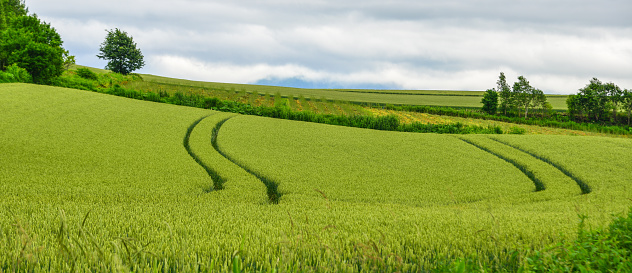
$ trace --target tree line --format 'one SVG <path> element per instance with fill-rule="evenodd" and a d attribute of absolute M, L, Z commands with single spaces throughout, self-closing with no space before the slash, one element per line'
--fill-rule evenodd
<path fill-rule="evenodd" d="M 632 90 L 623 90 L 612 82 L 608 83 L 603 83 L 595 77 L 583 88 L 579 89 L 578 93 L 574 95 L 570 95 L 567 100 L 568 113 L 570 118 L 577 121 L 619 124 L 623 123 L 618 117 L 618 111 L 621 110 L 625 111 L 627 115 L 627 124 L 629 127 L 631 123 L 632 105 Z"/>
<path fill-rule="evenodd" d="M 566 101 L 568 110 L 566 117 L 570 120 L 577 122 L 586 122 L 606 124 L 625 125 L 619 116 L 619 111 L 623 110 L 627 116 L 627 125 L 630 126 L 632 113 L 632 90 L 623 90 L 613 83 L 603 83 L 594 77 L 590 82 L 575 95 L 570 95 Z M 486 90 L 481 101 L 483 105 L 482 110 L 490 115 L 519 116 L 527 118 L 530 111 L 537 110 L 540 117 L 545 118 L 549 116 L 552 108 L 543 92 L 539 89 L 532 87 L 524 76 L 520 76 L 510 89 L 503 71 L 500 73 L 496 88 Z"/>
<path fill-rule="evenodd" d="M 519 76 L 518 81 L 514 83 L 512 87 L 508 85 L 505 74 L 501 71 L 496 88 L 489 89 L 485 92 L 482 100 L 483 106 L 483 111 L 489 114 L 495 114 L 499 112 L 506 116 L 523 116 L 527 118 L 530 110 L 539 110 L 540 115 L 544 115 L 552 108 L 542 90 L 533 87 L 524 76 Z"/>

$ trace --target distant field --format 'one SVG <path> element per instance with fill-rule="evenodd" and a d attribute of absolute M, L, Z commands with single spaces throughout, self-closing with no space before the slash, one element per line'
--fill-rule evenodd
<path fill-rule="evenodd" d="M 301 96 L 310 99 L 322 99 L 366 103 L 444 106 L 472 108 L 480 108 L 483 91 L 459 91 L 437 90 L 368 90 L 346 89 L 307 89 L 283 87 L 258 85 L 219 83 L 195 81 L 169 78 L 144 74 L 142 75 L 147 84 L 136 86 L 143 88 L 150 88 L 150 83 L 172 85 L 184 87 L 188 86 L 191 87 L 216 88 L 228 90 L 241 91 L 248 93 L 256 92 L 261 95 L 268 94 L 273 95 L 278 92 L 285 97 L 293 97 L 297 98 Z M 548 100 L 555 110 L 566 110 L 566 95 L 548 95 Z"/>
<path fill-rule="evenodd" d="M 590 227 L 601 227 L 630 206 L 632 143 L 627 139 L 570 136 L 446 135 L 388 132 L 264 118 L 134 100 L 85 91 L 24 84 L 0 84 L 0 268 L 10 271 L 17 264 L 21 271 L 51 270 L 108 271 L 125 268 L 131 271 L 231 271 L 234 267 L 248 271 L 421 271 L 437 267 L 454 258 L 469 257 L 485 263 L 509 266 L 522 262 L 509 252 L 515 249 L 520 256 L 576 235 L 579 214 L 587 215 Z M 279 204 L 269 202 L 274 194 Z"/>

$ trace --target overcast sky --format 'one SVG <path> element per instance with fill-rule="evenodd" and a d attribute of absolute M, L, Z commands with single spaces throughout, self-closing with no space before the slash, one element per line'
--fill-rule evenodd
<path fill-rule="evenodd" d="M 533 86 L 548 93 L 569 94 L 586 85 L 593 76 L 605 82 L 613 82 L 623 88 L 632 88 L 632 0 L 587 1 L 583 0 L 530 0 L 526 1 L 486 0 L 448 0 L 436 1 L 414 0 L 276 0 L 268 1 L 246 0 L 216 1 L 192 0 L 68 0 L 62 1 L 40 0 L 25 0 L 29 10 L 55 27 L 61 35 L 66 49 L 76 56 L 78 64 L 103 68 L 107 62 L 96 57 L 108 29 L 118 28 L 132 35 L 145 57 L 146 66 L 138 72 L 178 78 L 219 82 L 252 83 L 302 87 L 343 88 L 473 90 L 493 89 L 500 71 L 504 71 L 511 83 L 523 74 Z"/>

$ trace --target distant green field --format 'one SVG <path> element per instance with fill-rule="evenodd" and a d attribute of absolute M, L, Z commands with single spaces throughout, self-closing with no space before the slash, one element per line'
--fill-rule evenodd
<path fill-rule="evenodd" d="M 290 96 L 298 98 L 300 95 L 306 98 L 319 99 L 324 98 L 330 100 L 346 101 L 360 103 L 370 103 L 416 105 L 445 106 L 457 107 L 478 108 L 482 106 L 481 102 L 483 91 L 459 91 L 437 90 L 369 90 L 347 89 L 308 89 L 258 85 L 205 82 L 169 78 L 144 74 L 142 76 L 147 83 L 166 84 L 187 87 L 185 86 L 211 88 L 216 88 L 239 91 L 243 90 L 248 93 L 257 92 L 261 95 L 267 93 L 273 95 L 277 92 L 286 97 Z M 559 110 L 566 110 L 566 95 L 548 95 L 548 100 L 554 109 Z"/>
<path fill-rule="evenodd" d="M 239 115 L 135 100 L 84 91 L 24 84 L 0 84 L 0 271 L 233 271 L 337 271 L 341 272 L 398 271 L 416 272 L 439 267 L 453 259 L 468 257 L 483 263 L 515 269 L 529 252 L 577 235 L 578 214 L 587 215 L 590 227 L 601 227 L 630 206 L 632 144 L 631 140 L 596 137 L 538 136 L 464 136 L 387 132 Z M 279 194 L 278 204 L 270 203 L 270 194 Z M 580 183 L 588 185 L 591 193 L 582 194 Z M 545 186 L 537 192 L 537 183 L 529 173 Z"/>

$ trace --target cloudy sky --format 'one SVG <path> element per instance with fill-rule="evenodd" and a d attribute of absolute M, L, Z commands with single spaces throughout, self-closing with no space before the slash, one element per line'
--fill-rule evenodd
<path fill-rule="evenodd" d="M 103 68 L 107 62 L 95 57 L 108 29 L 119 28 L 131 34 L 145 56 L 146 66 L 138 72 L 180 78 L 219 82 L 252 83 L 300 87 L 337 88 L 474 90 L 493 88 L 500 70 L 504 72 L 512 83 L 518 75 L 524 75 L 533 86 L 549 93 L 565 94 L 575 93 L 594 76 L 605 82 L 613 82 L 623 88 L 632 88 L 632 0 L 587 1 L 583 0 L 447 0 L 437 1 L 415 0 L 238 0 L 224 1 L 202 0 L 68 0 L 62 1 L 40 0 L 25 0 L 30 11 L 54 26 L 61 35 L 66 49 L 76 56 L 78 64 Z"/>

